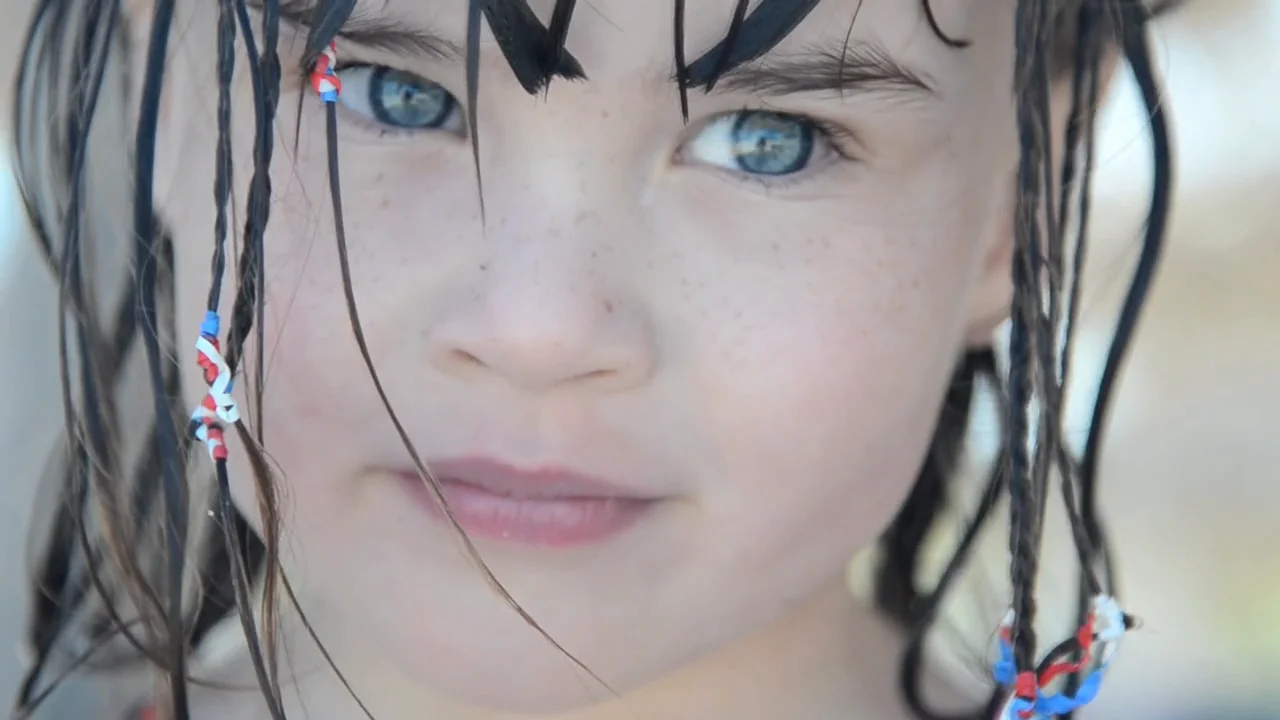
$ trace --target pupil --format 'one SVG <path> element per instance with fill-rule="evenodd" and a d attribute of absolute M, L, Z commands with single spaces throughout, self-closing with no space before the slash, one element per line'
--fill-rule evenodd
<path fill-rule="evenodd" d="M 813 129 L 807 124 L 794 118 L 775 113 L 754 112 L 741 115 L 735 124 L 733 136 L 738 164 L 743 171 L 768 175 L 783 175 L 798 172 L 808 164 L 813 150 Z"/>
<path fill-rule="evenodd" d="M 390 125 L 412 128 L 429 128 L 441 125 L 451 109 L 451 99 L 447 92 L 410 74 L 385 68 L 379 68 L 370 83 L 371 103 L 379 120 Z"/>

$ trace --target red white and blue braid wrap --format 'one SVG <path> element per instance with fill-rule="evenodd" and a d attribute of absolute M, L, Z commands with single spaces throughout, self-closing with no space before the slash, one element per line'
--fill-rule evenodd
<path fill-rule="evenodd" d="M 335 42 L 330 42 L 317 59 L 311 77 L 312 87 L 325 103 L 335 103 L 341 90 L 341 80 L 336 75 L 335 69 L 336 63 L 336 46 Z"/>
<path fill-rule="evenodd" d="M 1078 661 L 1050 663 L 1043 671 L 1017 671 L 1014 660 L 1011 634 L 1015 615 L 1011 609 L 1002 623 L 999 636 L 999 660 L 995 663 L 994 676 L 997 683 L 1012 690 L 1009 698 L 994 720 L 1049 720 L 1079 709 L 1093 701 L 1099 692 L 1103 676 L 1129 626 L 1128 619 L 1114 598 L 1106 595 L 1094 596 L 1089 617 L 1079 631 L 1076 640 L 1081 656 Z M 1047 688 L 1059 677 L 1082 670 L 1096 662 L 1096 667 L 1086 675 L 1074 694 L 1050 693 Z"/>
<path fill-rule="evenodd" d="M 211 457 L 215 462 L 228 459 L 224 431 L 226 426 L 239 422 L 240 414 L 233 396 L 233 378 L 229 367 L 222 355 L 218 338 L 220 322 L 217 313 L 207 312 L 201 327 L 201 333 L 195 344 L 197 351 L 197 361 L 202 370 L 204 380 L 208 387 L 208 391 L 191 416 L 192 435 L 205 444 Z"/>

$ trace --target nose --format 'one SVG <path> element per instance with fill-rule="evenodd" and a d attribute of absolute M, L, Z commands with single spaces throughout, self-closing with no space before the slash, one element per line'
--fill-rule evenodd
<path fill-rule="evenodd" d="M 544 392 L 569 386 L 596 392 L 617 392 L 642 384 L 653 372 L 655 357 L 654 339 L 649 316 L 638 302 L 628 301 L 620 283 L 607 281 L 592 265 L 590 251 L 554 246 L 553 242 L 532 241 L 504 249 L 477 270 L 475 282 L 460 290 L 429 330 L 428 345 L 433 364 L 444 373 L 469 381 L 497 380 L 526 392 Z"/>

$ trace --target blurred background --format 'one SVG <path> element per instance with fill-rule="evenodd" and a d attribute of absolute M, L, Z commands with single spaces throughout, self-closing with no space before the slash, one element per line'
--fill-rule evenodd
<path fill-rule="evenodd" d="M 1145 619 L 1144 630 L 1129 641 L 1101 700 L 1085 717 L 1146 720 L 1280 720 L 1280 417 L 1280 273 L 1280 0 L 1198 0 L 1160 25 L 1157 45 L 1177 137 L 1179 186 L 1165 260 L 1115 405 L 1101 475 L 1113 542 L 1119 550 L 1126 605 Z M 1125 80 L 1113 88 L 1101 126 L 1091 258 L 1077 363 L 1077 387 L 1092 387 L 1135 256 L 1149 193 L 1149 149 L 1135 88 Z M 0 647 L 16 647 L 24 610 L 26 521 L 35 491 L 31 469 L 18 468 L 0 495 L 0 620 Z M 15 282 L 33 270 L 7 171 L 0 174 L 0 283 Z M 30 0 L 0 0 L 10 21 L 0 28 L 0 75 L 8 84 Z M 1071 602 L 1070 555 L 1058 541 L 1045 579 L 1047 603 Z M 56 378 L 17 378 L 5 368 L 20 349 L 0 347 L 0 403 L 21 403 L 21 386 Z M 0 337 L 11 337 L 17 323 L 54 325 L 28 308 L 2 307 Z M 10 698 L 21 668 L 16 652 L 0 652 L 0 697 Z M 16 438 L 0 432 L 0 458 L 12 457 Z M 31 418 L 57 419 L 57 408 L 28 408 Z M 1071 412 L 1076 428 L 1088 414 L 1088 397 Z M 9 102 L 6 86 L 0 133 L 7 133 Z M 963 626 L 970 614 L 957 609 L 955 622 Z M 1001 561 L 998 538 L 990 558 Z M 991 627 L 973 625 L 980 638 Z"/>

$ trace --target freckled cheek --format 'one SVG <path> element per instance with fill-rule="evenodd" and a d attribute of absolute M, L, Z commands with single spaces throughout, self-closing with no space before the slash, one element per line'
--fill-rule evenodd
<path fill-rule="evenodd" d="M 266 338 L 269 367 L 268 413 L 274 424 L 288 423 L 300 432 L 325 425 L 324 434 L 391 431 L 369 385 L 368 374 L 353 337 L 342 280 L 342 274 L 327 183 L 311 163 L 304 163 L 297 173 L 283 173 L 277 179 L 281 191 L 273 209 L 266 242 L 267 289 Z M 343 171 L 343 205 L 349 267 L 360 320 L 373 355 L 384 374 L 393 371 L 405 346 L 404 334 L 417 332 L 424 316 L 465 252 L 478 246 L 467 233 L 478 233 L 478 224 L 456 210 L 474 199 L 474 186 L 454 182 L 452 191 L 436 187 L 429 168 L 410 162 L 373 161 L 352 150 Z"/>
<path fill-rule="evenodd" d="M 900 506 L 913 483 L 935 420 L 935 397 L 940 386 L 936 378 L 922 377 L 932 369 L 904 354 L 881 355 L 866 346 L 877 339 L 836 332 L 814 332 L 777 332 L 778 346 L 757 348 L 756 362 L 738 368 L 736 377 L 724 377 L 707 402 L 720 405 L 716 442 L 720 472 L 713 474 L 705 505 L 709 527 L 718 528 L 717 548 L 731 565 L 746 557 L 757 571 L 833 573 L 858 550 L 874 542 Z"/>
<path fill-rule="evenodd" d="M 869 335 L 811 328 L 816 332 L 778 332 L 771 337 L 777 344 L 741 349 L 754 355 L 737 366 L 736 377 L 722 377 L 716 389 L 722 398 L 715 402 L 730 410 L 721 416 L 737 450 L 728 457 L 750 457 L 749 467 L 774 467 L 779 473 L 821 470 L 824 475 L 863 456 L 873 456 L 888 443 L 893 446 L 917 415 L 913 408 L 930 405 L 936 391 L 934 377 L 940 364 L 926 358 L 930 352 L 951 354 L 948 347 L 925 348 Z"/>
<path fill-rule="evenodd" d="M 365 327 L 375 334 L 391 306 L 405 304 L 406 289 L 430 284 L 470 234 L 479 235 L 479 226 L 465 210 L 475 203 L 475 186 L 444 179 L 443 172 L 430 158 L 403 153 L 399 159 L 387 156 L 387 151 L 356 147 L 348 151 L 342 170 L 342 204 L 346 251 L 352 284 Z M 311 164 L 279 180 L 290 184 L 272 215 L 272 247 L 268 248 L 272 296 L 285 304 L 305 303 L 314 309 L 312 319 L 347 327 L 347 313 L 332 205 L 326 175 Z M 364 311 L 366 305 L 381 312 Z"/>
<path fill-rule="evenodd" d="M 331 231 L 316 228 L 314 219 L 285 206 L 275 215 L 266 258 L 268 273 L 264 329 L 266 380 L 264 406 L 268 450 L 286 473 L 305 475 L 317 481 L 354 470 L 355 452 L 369 444 L 362 437 L 379 425 L 370 409 L 376 402 L 352 332 Z M 365 334 L 375 339 L 386 336 L 384 302 L 373 290 L 377 283 L 359 282 L 354 283 Z M 377 276 L 381 271 L 365 262 L 359 266 L 367 276 Z M 256 361 L 256 348 L 251 348 L 249 357 Z M 324 468 L 316 465 L 323 456 Z"/>
<path fill-rule="evenodd" d="M 956 355 L 955 333 L 950 317 L 933 311 L 935 297 L 909 305 L 901 290 L 877 296 L 873 294 L 774 313 L 772 322 L 736 337 L 722 336 L 722 362 L 705 374 L 703 404 L 716 409 L 708 425 L 717 470 L 707 503 L 712 514 L 721 514 L 757 535 L 789 533 L 797 543 L 824 526 L 840 535 L 851 549 L 870 541 L 880 532 L 911 487 L 936 422 L 937 408 Z"/>

